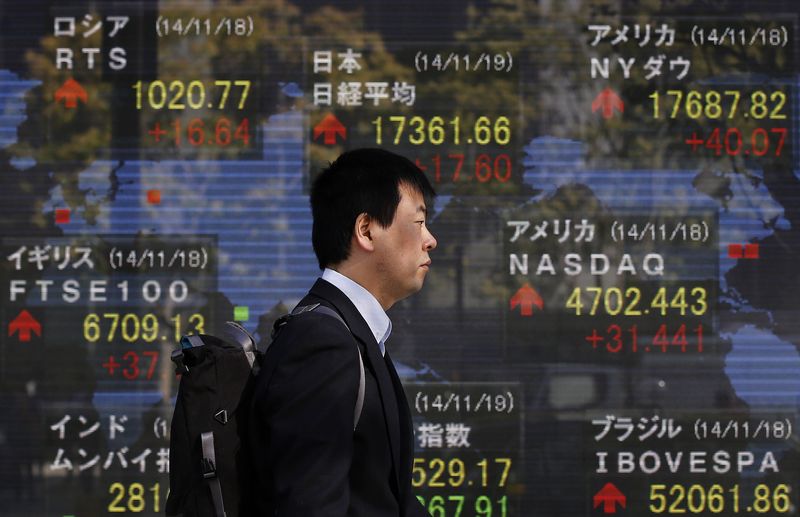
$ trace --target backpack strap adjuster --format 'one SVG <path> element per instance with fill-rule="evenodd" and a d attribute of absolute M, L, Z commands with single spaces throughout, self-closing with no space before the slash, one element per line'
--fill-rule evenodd
<path fill-rule="evenodd" d="M 319 302 L 317 303 L 311 304 L 298 307 L 295 308 L 291 313 L 292 316 L 312 311 L 321 305 Z"/>
<path fill-rule="evenodd" d="M 201 465 L 203 476 L 205 480 L 216 478 L 217 476 L 215 465 L 214 466 L 213 462 L 206 458 L 201 458 Z"/>
<path fill-rule="evenodd" d="M 279 332 L 282 328 L 288 321 L 292 315 L 286 314 L 277 319 L 273 325 L 270 336 L 270 340 L 274 340 Z"/>
<path fill-rule="evenodd" d="M 271 340 L 275 339 L 278 333 L 288 322 L 292 318 L 303 313 L 312 311 L 322 305 L 319 303 L 306 305 L 297 307 L 288 314 L 286 314 L 277 319 L 274 324 L 270 336 Z"/>

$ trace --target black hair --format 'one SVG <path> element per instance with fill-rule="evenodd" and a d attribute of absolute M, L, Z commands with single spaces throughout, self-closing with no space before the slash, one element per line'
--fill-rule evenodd
<path fill-rule="evenodd" d="M 348 259 L 356 219 L 361 213 L 366 213 L 384 228 L 391 225 L 400 201 L 399 186 L 404 185 L 421 194 L 429 210 L 436 193 L 424 173 L 412 162 L 406 158 L 383 149 L 367 148 L 346 151 L 320 173 L 313 183 L 310 198 L 313 219 L 312 244 L 321 269 Z"/>

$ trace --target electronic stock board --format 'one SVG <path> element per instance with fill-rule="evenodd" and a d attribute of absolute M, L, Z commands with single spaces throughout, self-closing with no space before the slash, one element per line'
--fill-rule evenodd
<path fill-rule="evenodd" d="M 800 399 L 800 175 L 797 163 L 798 3 L 794 1 L 570 0 L 379 1 L 31 2 L 0 3 L 0 322 L 0 506 L 4 515 L 77 516 L 163 513 L 169 484 L 169 427 L 178 381 L 169 358 L 182 333 L 217 333 L 227 319 L 241 322 L 266 346 L 272 322 L 297 302 L 320 273 L 312 250 L 308 187 L 318 171 L 345 149 L 380 146 L 408 157 L 422 169 L 438 192 L 428 223 L 439 242 L 424 289 L 389 310 L 394 330 L 388 344 L 403 380 L 415 431 L 413 490 L 433 517 L 653 515 L 797 515 L 800 502 L 797 428 Z"/>

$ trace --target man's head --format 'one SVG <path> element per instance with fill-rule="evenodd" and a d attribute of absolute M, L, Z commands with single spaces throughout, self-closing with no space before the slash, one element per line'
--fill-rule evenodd
<path fill-rule="evenodd" d="M 344 153 L 319 175 L 312 186 L 311 203 L 313 218 L 312 243 L 321 268 L 330 267 L 354 280 L 369 290 L 385 309 L 421 288 L 430 262 L 428 252 L 436 246 L 436 240 L 426 227 L 427 209 L 436 194 L 422 171 L 406 158 L 381 149 L 358 149 Z"/>

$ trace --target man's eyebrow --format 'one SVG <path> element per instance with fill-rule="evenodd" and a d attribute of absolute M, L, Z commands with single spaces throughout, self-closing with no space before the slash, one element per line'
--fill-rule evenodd
<path fill-rule="evenodd" d="M 421 212 L 425 215 L 427 215 L 427 210 L 425 206 L 423 205 L 419 205 L 417 208 L 417 212 Z"/>

